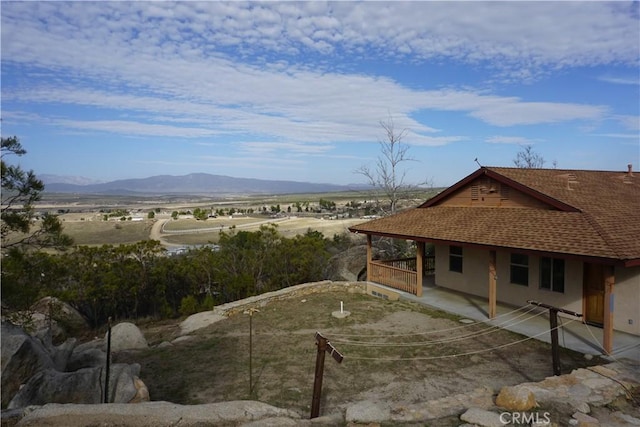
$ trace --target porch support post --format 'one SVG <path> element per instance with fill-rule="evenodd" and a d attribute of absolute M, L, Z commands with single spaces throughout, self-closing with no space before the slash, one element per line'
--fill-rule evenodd
<path fill-rule="evenodd" d="M 496 316 L 497 282 L 496 257 L 496 251 L 491 250 L 493 251 L 489 251 L 489 294 L 488 298 L 489 310 L 489 318 L 494 319 Z"/>
<path fill-rule="evenodd" d="M 367 234 L 367 250 L 366 277 L 367 281 L 371 281 L 371 272 L 372 250 L 372 236 L 369 234 Z"/>
<path fill-rule="evenodd" d="M 604 308 L 603 331 L 603 346 L 606 353 L 611 354 L 613 347 L 613 325 L 614 303 L 614 286 L 615 282 L 614 267 L 610 266 L 611 267 L 605 267 L 604 288 L 605 293 L 604 298 Z"/>
<path fill-rule="evenodd" d="M 425 246 L 424 242 L 416 242 L 416 248 L 417 246 L 416 255 L 416 276 L 417 274 L 416 283 L 416 296 L 421 297 L 423 292 L 423 262 L 424 258 Z"/>

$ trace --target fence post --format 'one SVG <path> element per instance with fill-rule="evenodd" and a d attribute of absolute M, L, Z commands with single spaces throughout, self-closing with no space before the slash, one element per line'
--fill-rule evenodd
<path fill-rule="evenodd" d="M 106 364 L 105 376 L 104 395 L 104 403 L 109 403 L 109 387 L 110 365 L 111 338 L 111 316 L 108 319 L 107 341 Z"/>

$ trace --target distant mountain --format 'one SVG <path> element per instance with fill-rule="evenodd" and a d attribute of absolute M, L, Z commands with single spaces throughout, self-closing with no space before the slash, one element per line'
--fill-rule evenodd
<path fill-rule="evenodd" d="M 139 179 L 128 179 L 102 183 L 81 184 L 66 182 L 57 182 L 45 183 L 45 191 L 49 193 L 109 194 L 114 195 L 149 194 L 185 194 L 200 195 L 243 194 L 274 194 L 346 191 L 365 188 L 365 186 L 322 184 L 292 181 L 276 180 L 264 180 L 244 178 L 237 178 L 226 176 L 201 173 L 194 173 L 189 175 L 179 176 L 162 175 Z"/>

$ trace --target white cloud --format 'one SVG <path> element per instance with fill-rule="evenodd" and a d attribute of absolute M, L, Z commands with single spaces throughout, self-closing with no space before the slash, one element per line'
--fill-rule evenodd
<path fill-rule="evenodd" d="M 633 85 L 635 86 L 640 85 L 640 80 L 638 76 L 632 76 L 634 77 L 626 76 L 599 76 L 598 80 L 609 83 L 613 84 L 628 85 Z"/>
<path fill-rule="evenodd" d="M 525 145 L 533 145 L 536 141 L 532 139 L 524 137 L 518 136 L 504 136 L 498 135 L 496 136 L 489 137 L 485 139 L 486 142 L 496 144 L 504 144 Z"/>

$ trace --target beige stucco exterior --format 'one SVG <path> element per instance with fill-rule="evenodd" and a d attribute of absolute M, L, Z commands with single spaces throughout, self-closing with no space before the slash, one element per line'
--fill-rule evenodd
<path fill-rule="evenodd" d="M 625 268 L 621 267 L 616 267 L 615 272 L 614 305 L 614 329 L 638 335 L 640 335 L 640 267 Z"/>
<path fill-rule="evenodd" d="M 563 293 L 540 289 L 540 257 L 529 255 L 529 284 L 526 286 L 510 283 L 510 252 L 506 250 L 497 250 L 496 255 L 497 285 L 497 301 L 521 307 L 531 300 L 566 309 L 579 313 L 583 312 L 583 279 L 584 263 L 580 259 L 565 259 L 565 288 Z M 482 297 L 487 298 L 489 293 L 489 250 L 471 247 L 463 247 L 463 273 L 449 271 L 449 245 L 436 245 L 435 252 L 436 256 L 435 283 L 439 286 Z M 629 268 L 616 267 L 615 274 L 613 324 L 616 330 L 640 335 L 640 267 Z"/>

